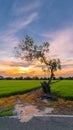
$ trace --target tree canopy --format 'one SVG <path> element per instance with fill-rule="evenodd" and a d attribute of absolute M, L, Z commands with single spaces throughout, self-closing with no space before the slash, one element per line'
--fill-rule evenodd
<path fill-rule="evenodd" d="M 50 44 L 47 42 L 42 43 L 41 45 L 37 44 L 35 44 L 35 43 L 32 38 L 31 38 L 28 36 L 27 36 L 23 39 L 25 40 L 23 40 L 19 43 L 17 47 L 15 47 L 15 51 L 16 57 L 18 57 L 22 59 L 24 59 L 28 61 L 32 61 L 31 62 L 35 60 L 36 59 L 40 61 L 42 65 L 43 63 L 45 66 L 43 68 L 44 71 L 46 71 L 50 72 L 50 77 L 48 82 L 49 86 L 54 75 L 54 72 L 58 70 L 56 69 L 61 69 L 61 66 L 60 59 L 50 59 L 48 53 L 49 55 L 49 48 Z"/>
<path fill-rule="evenodd" d="M 27 61 L 31 61 L 35 59 L 39 59 L 42 63 L 43 61 L 46 62 L 45 59 L 46 61 L 45 56 L 47 52 L 48 54 L 49 50 L 49 43 L 47 42 L 45 42 L 41 45 L 35 44 L 33 40 L 33 39 L 28 36 L 26 36 L 25 39 L 20 42 L 16 48 L 15 46 L 16 57 L 20 57 L 19 58 L 27 60 Z"/>

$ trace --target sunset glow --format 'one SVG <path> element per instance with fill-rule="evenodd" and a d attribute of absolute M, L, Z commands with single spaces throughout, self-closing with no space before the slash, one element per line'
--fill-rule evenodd
<path fill-rule="evenodd" d="M 30 62 L 26 62 L 26 61 L 15 58 L 14 49 L 14 47 L 18 45 L 19 42 L 23 40 L 26 35 L 28 35 L 33 39 L 36 44 L 41 44 L 46 41 L 50 43 L 49 52 L 49 58 L 60 58 L 62 67 L 61 71 L 59 71 L 59 70 L 55 73 L 57 77 L 62 76 L 68 77 L 69 76 L 73 76 L 73 0 L 47 0 L 48 1 L 42 0 L 43 1 L 39 0 L 23 0 L 14 0 L 4 1 L 4 2 L 1 0 L 2 1 L 0 5 L 0 75 L 5 76 L 14 76 L 12 77 L 21 76 L 25 76 L 23 77 L 30 76 L 48 76 L 49 74 L 42 71 L 42 66 L 39 61 L 34 61 L 34 63 Z"/>

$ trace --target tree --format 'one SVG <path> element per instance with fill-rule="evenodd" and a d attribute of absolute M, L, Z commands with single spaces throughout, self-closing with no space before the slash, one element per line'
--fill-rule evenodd
<path fill-rule="evenodd" d="M 0 75 L 0 80 L 3 80 L 4 78 L 4 77 Z"/>
<path fill-rule="evenodd" d="M 46 71 L 50 72 L 50 76 L 48 80 L 48 83 L 46 82 L 41 83 L 44 91 L 46 93 L 50 92 L 48 93 L 52 92 L 50 91 L 50 87 L 51 81 L 54 76 L 54 72 L 58 70 L 56 69 L 61 69 L 61 67 L 60 60 L 58 59 L 49 59 L 49 54 L 48 56 L 49 52 L 49 43 L 47 42 L 45 42 L 41 45 L 35 44 L 33 40 L 33 39 L 28 36 L 27 36 L 23 39 L 25 40 L 23 40 L 19 43 L 17 47 L 15 47 L 15 51 L 16 57 L 18 57 L 22 59 L 24 59 L 28 61 L 32 61 L 31 62 L 37 59 L 38 60 L 40 61 L 43 66 L 43 70 Z"/>

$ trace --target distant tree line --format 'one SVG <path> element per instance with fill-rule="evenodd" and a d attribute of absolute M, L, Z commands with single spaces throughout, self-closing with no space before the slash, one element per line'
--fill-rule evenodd
<path fill-rule="evenodd" d="M 42 79 L 47 80 L 49 79 L 46 77 L 36 77 L 38 76 L 32 77 L 28 77 L 30 76 L 25 77 L 19 76 L 21 77 L 6 77 L 0 76 L 0 80 L 44 80 Z"/>
<path fill-rule="evenodd" d="M 40 77 L 36 76 L 32 77 L 26 76 L 28 77 L 21 77 L 23 76 L 19 77 L 6 77 L 0 76 L 0 80 L 48 80 L 50 78 L 46 77 Z M 73 80 L 73 77 L 60 77 L 56 78 L 54 75 L 53 80 Z"/>

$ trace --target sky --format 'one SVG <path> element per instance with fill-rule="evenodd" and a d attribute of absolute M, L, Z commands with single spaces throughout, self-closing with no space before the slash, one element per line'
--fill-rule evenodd
<path fill-rule="evenodd" d="M 15 58 L 14 49 L 15 45 L 16 47 L 20 41 L 23 40 L 26 35 L 29 35 L 37 44 L 41 44 L 44 42 L 48 41 L 50 44 L 50 49 L 49 56 L 52 58 L 60 58 L 62 67 L 61 71 L 57 71 L 56 74 L 56 76 L 73 76 L 73 0 L 26 0 L 0 0 L 0 75 L 5 76 L 45 76 L 43 75 L 47 76 L 48 74 L 43 72 L 41 68 L 41 64 L 39 62 L 35 62 L 33 63 L 20 60 Z"/>

